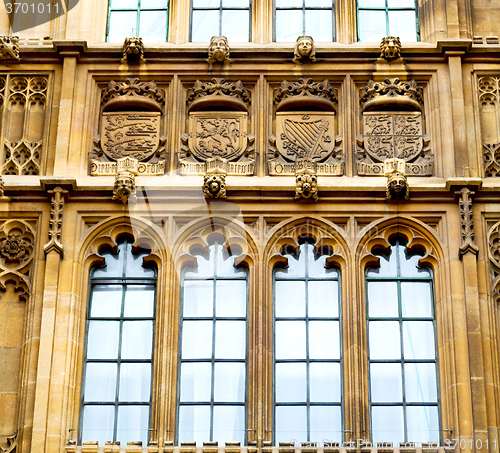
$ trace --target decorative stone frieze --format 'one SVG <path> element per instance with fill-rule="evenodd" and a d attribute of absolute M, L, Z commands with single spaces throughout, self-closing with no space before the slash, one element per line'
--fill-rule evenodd
<path fill-rule="evenodd" d="M 63 216 L 64 202 L 64 195 L 65 191 L 60 187 L 56 187 L 53 191 L 47 193 L 52 194 L 49 227 L 49 242 L 44 247 L 44 251 L 46 255 L 52 251 L 54 251 L 61 255 L 63 254 L 63 246 L 61 242 Z"/>
<path fill-rule="evenodd" d="M 399 37 L 388 36 L 390 37 L 385 37 L 381 39 L 380 47 L 381 53 L 380 58 L 390 61 L 398 59 L 402 56 L 400 55 L 401 47 L 401 43 Z"/>
<path fill-rule="evenodd" d="M 216 62 L 220 62 L 222 63 L 227 62 L 231 62 L 230 57 L 230 49 L 227 38 L 224 36 L 213 36 L 209 44 L 208 51 L 208 58 L 207 62 L 211 65 Z"/>
<path fill-rule="evenodd" d="M 141 37 L 137 37 L 125 38 L 123 46 L 123 57 L 121 63 L 145 62 L 144 55 L 144 44 Z"/>
<path fill-rule="evenodd" d="M 473 221 L 472 198 L 475 192 L 470 191 L 466 186 L 456 193 L 459 197 L 460 225 L 461 223 L 461 244 L 459 250 L 459 254 L 461 258 L 467 253 L 471 253 L 477 256 L 478 252 L 478 248 L 474 241 L 474 225 Z"/>
<path fill-rule="evenodd" d="M 497 304 L 500 303 L 500 221 L 494 221 L 489 226 L 487 235 L 488 247 L 488 255 L 490 262 L 491 288 L 491 294 L 494 300 Z"/>
<path fill-rule="evenodd" d="M 316 51 L 313 38 L 310 36 L 299 36 L 297 39 L 294 51 L 294 57 L 293 62 L 297 64 L 303 63 L 308 61 L 313 62 L 317 61 L 315 55 Z"/>
<path fill-rule="evenodd" d="M 298 200 L 302 198 L 307 199 L 313 199 L 314 201 L 318 201 L 318 192 L 317 173 L 316 162 L 312 159 L 306 158 L 297 160 L 296 179 L 295 200 Z"/>
<path fill-rule="evenodd" d="M 13 60 L 20 61 L 19 49 L 20 51 L 19 44 L 19 36 L 0 36 L 0 61 L 7 60 Z"/>

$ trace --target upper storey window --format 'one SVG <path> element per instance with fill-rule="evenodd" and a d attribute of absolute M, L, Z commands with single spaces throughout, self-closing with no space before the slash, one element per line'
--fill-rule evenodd
<path fill-rule="evenodd" d="M 383 37 L 390 36 L 399 37 L 402 42 L 414 42 L 418 40 L 417 14 L 416 13 L 417 7 L 416 0 L 358 0 L 358 39 L 362 42 L 379 42 Z"/>
<path fill-rule="evenodd" d="M 190 41 L 195 42 L 209 42 L 212 36 L 224 35 L 230 42 L 250 42 L 251 0 L 192 0 L 192 9 L 191 32 Z"/>
<path fill-rule="evenodd" d="M 334 7 L 334 0 L 275 0 L 275 41 L 280 42 L 295 42 L 298 36 L 311 36 L 317 42 L 330 42 L 334 41 L 335 20 Z"/>
<path fill-rule="evenodd" d="M 168 10 L 168 0 L 110 0 L 106 42 L 123 42 L 126 37 L 141 37 L 144 42 L 165 42 L 167 38 Z"/>

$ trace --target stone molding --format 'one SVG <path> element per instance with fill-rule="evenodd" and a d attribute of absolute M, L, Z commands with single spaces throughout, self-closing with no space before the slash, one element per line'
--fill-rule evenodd
<path fill-rule="evenodd" d="M 471 253 L 477 256 L 479 250 L 477 246 L 474 242 L 474 235 L 475 237 L 473 220 L 472 197 L 475 193 L 471 191 L 466 187 L 465 187 L 455 194 L 459 196 L 460 226 L 461 224 L 461 244 L 459 248 L 459 254 L 461 259 L 466 253 Z"/>
<path fill-rule="evenodd" d="M 60 187 L 56 187 L 54 190 L 48 191 L 48 194 L 52 194 L 49 227 L 49 242 L 44 247 L 44 252 L 46 255 L 53 251 L 62 256 L 63 254 L 63 246 L 61 242 L 63 216 L 64 202 L 64 194 L 67 192 Z"/>

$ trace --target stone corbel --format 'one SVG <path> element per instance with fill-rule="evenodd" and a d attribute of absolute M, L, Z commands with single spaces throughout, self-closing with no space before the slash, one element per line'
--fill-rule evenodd
<path fill-rule="evenodd" d="M 137 159 L 128 157 L 117 160 L 117 171 L 113 191 L 113 200 L 121 200 L 125 205 L 130 197 L 134 197 L 136 188 L 135 177 L 137 175 L 139 163 Z"/>
<path fill-rule="evenodd" d="M 387 202 L 394 200 L 409 200 L 409 186 L 406 174 L 406 163 L 403 159 L 393 158 L 384 160 L 384 173 L 387 178 L 386 198 Z"/>
<path fill-rule="evenodd" d="M 207 171 L 204 177 L 203 191 L 206 199 L 213 199 L 217 198 L 224 199 L 226 198 L 226 186 L 227 164 L 226 159 L 216 157 L 207 159 Z"/>
<path fill-rule="evenodd" d="M 316 51 L 313 39 L 311 36 L 299 36 L 297 39 L 294 51 L 294 57 L 293 62 L 297 64 L 301 64 L 308 61 L 313 62 L 317 61 L 315 55 Z"/>
<path fill-rule="evenodd" d="M 132 37 L 130 38 L 125 38 L 123 46 L 123 58 L 121 59 L 121 63 L 145 63 L 144 52 L 144 45 L 141 37 Z"/>
<path fill-rule="evenodd" d="M 213 63 L 218 62 L 225 64 L 226 63 L 231 63 L 232 60 L 229 57 L 230 53 L 230 49 L 227 38 L 221 35 L 222 36 L 212 36 L 208 49 L 208 57 L 207 61 L 211 69 Z"/>
<path fill-rule="evenodd" d="M 478 247 L 474 242 L 474 235 L 475 237 L 473 220 L 472 197 L 475 192 L 470 191 L 467 187 L 463 187 L 460 191 L 454 193 L 459 196 L 459 207 L 460 213 L 461 235 L 462 241 L 459 250 L 459 255 L 461 259 L 466 253 L 471 253 L 477 256 L 478 254 Z"/>
<path fill-rule="evenodd" d="M 296 181 L 295 196 L 295 200 L 304 199 L 313 199 L 314 201 L 318 201 L 317 169 L 316 163 L 313 159 L 305 158 L 303 159 L 299 159 L 296 163 L 296 171 L 295 175 Z"/>
<path fill-rule="evenodd" d="M 57 187 L 53 190 L 48 191 L 48 194 L 52 194 L 49 227 L 49 242 L 44 247 L 44 252 L 46 256 L 52 251 L 54 251 L 62 256 L 63 254 L 63 246 L 61 242 L 63 216 L 64 200 L 64 194 L 68 192 L 59 187 Z"/>

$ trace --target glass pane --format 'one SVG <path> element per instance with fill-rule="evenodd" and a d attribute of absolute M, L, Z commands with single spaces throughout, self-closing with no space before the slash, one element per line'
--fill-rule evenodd
<path fill-rule="evenodd" d="M 180 402 L 209 402 L 211 398 L 211 363 L 181 363 Z"/>
<path fill-rule="evenodd" d="M 214 376 L 214 401 L 219 402 L 245 402 L 245 363 L 215 363 Z"/>
<path fill-rule="evenodd" d="M 369 321 L 369 347 L 370 359 L 401 359 L 400 342 L 400 335 L 399 322 L 395 321 Z"/>
<path fill-rule="evenodd" d="M 243 277 L 247 276 L 246 275 L 244 269 L 238 269 L 234 267 L 234 259 L 229 254 L 227 247 L 217 244 L 211 247 L 212 253 L 216 253 L 216 275 L 221 276 L 232 277 L 239 274 Z"/>
<path fill-rule="evenodd" d="M 216 321 L 215 358 L 220 359 L 244 359 L 246 354 L 246 321 Z"/>
<path fill-rule="evenodd" d="M 397 277 L 397 261 L 394 251 L 389 255 L 384 255 L 377 253 L 377 257 L 379 257 L 380 261 L 380 267 L 376 268 L 370 268 L 367 272 L 367 276 L 372 277 Z"/>
<path fill-rule="evenodd" d="M 222 7 L 225 8 L 229 7 L 248 8 L 249 6 L 249 0 L 222 0 Z"/>
<path fill-rule="evenodd" d="M 373 442 L 392 442 L 395 446 L 400 442 L 404 441 L 403 416 L 403 408 L 399 406 L 389 407 L 384 407 L 372 406 L 372 434 Z"/>
<path fill-rule="evenodd" d="M 104 445 L 105 441 L 113 440 L 113 438 L 115 406 L 105 406 L 99 405 L 101 406 L 85 406 L 84 411 L 82 427 L 82 441 L 98 441 L 100 445 Z"/>
<path fill-rule="evenodd" d="M 408 440 L 415 442 L 430 442 L 439 443 L 439 419 L 437 406 L 423 406 L 411 407 L 407 407 L 407 418 Z"/>
<path fill-rule="evenodd" d="M 120 12 L 116 11 L 110 13 L 109 22 L 109 31 L 107 41 L 113 43 L 122 43 L 126 37 L 136 36 L 137 32 L 137 12 L 133 11 L 129 12 Z M 121 271 L 119 275 L 121 277 Z"/>
<path fill-rule="evenodd" d="M 314 406 L 310 408 L 310 440 L 313 442 L 322 442 L 327 439 L 328 441 L 337 442 L 341 442 L 342 437 L 341 428 L 341 406 Z"/>
<path fill-rule="evenodd" d="M 276 402 L 306 402 L 306 397 L 307 380 L 306 377 L 306 363 L 276 363 Z"/>
<path fill-rule="evenodd" d="M 303 5 L 303 1 L 301 0 L 275 0 L 275 5 L 277 8 L 282 7 L 302 7 Z"/>
<path fill-rule="evenodd" d="M 402 386 L 401 363 L 372 363 L 370 366 L 371 399 L 372 402 L 402 402 Z M 402 442 L 405 439 L 401 439 Z"/>
<path fill-rule="evenodd" d="M 140 31 L 139 35 L 141 36 L 144 42 L 157 43 L 162 42 L 166 42 L 167 18 L 167 11 L 141 11 L 140 16 Z"/>
<path fill-rule="evenodd" d="M 245 438 L 245 406 L 215 406 L 214 409 L 213 432 L 213 440 L 219 442 L 219 445 L 224 445 L 225 442 L 235 442 L 239 441 L 243 446 Z"/>
<path fill-rule="evenodd" d="M 341 402 L 340 370 L 340 363 L 310 363 L 309 367 L 310 375 L 310 400 L 313 402 Z"/>
<path fill-rule="evenodd" d="M 193 0 L 193 8 L 206 7 L 210 7 L 219 8 L 220 6 L 220 0 Z"/>
<path fill-rule="evenodd" d="M 213 317 L 213 280 L 185 280 L 183 288 L 184 292 L 183 299 L 183 317 Z"/>
<path fill-rule="evenodd" d="M 368 300 L 368 311 L 370 317 L 393 317 L 398 318 L 399 315 L 398 310 L 398 305 L 397 282 L 367 282 Z"/>
<path fill-rule="evenodd" d="M 308 313 L 309 317 L 338 317 L 338 281 L 308 281 Z"/>
<path fill-rule="evenodd" d="M 216 284 L 216 317 L 246 317 L 247 293 L 247 284 L 246 280 L 218 280 Z"/>
<path fill-rule="evenodd" d="M 250 14 L 249 10 L 222 10 L 222 29 L 221 34 L 227 37 L 229 42 L 249 42 L 250 36 L 249 30 L 250 24 Z"/>
<path fill-rule="evenodd" d="M 358 7 L 375 8 L 381 7 L 384 8 L 385 6 L 385 0 L 358 0 Z"/>
<path fill-rule="evenodd" d="M 167 9 L 168 7 L 168 0 L 141 0 L 141 10 L 148 9 Z"/>
<path fill-rule="evenodd" d="M 302 10 L 276 10 L 276 42 L 295 42 L 297 37 L 304 35 L 303 24 L 303 15 Z"/>
<path fill-rule="evenodd" d="M 117 432 L 117 438 L 124 444 L 127 442 L 142 441 L 143 445 L 147 445 L 149 437 L 149 406 L 120 406 L 118 409 Z"/>
<path fill-rule="evenodd" d="M 417 42 L 416 25 L 416 19 L 414 11 L 389 11 L 389 33 L 393 36 L 399 36 L 401 42 Z"/>
<path fill-rule="evenodd" d="M 415 0 L 388 0 L 388 7 L 391 8 L 396 7 L 400 7 L 415 8 L 416 4 Z"/>
<path fill-rule="evenodd" d="M 132 248 L 131 244 L 127 244 L 127 247 L 126 251 L 127 255 L 126 266 L 126 277 L 154 277 L 155 273 L 153 269 L 147 269 L 143 267 L 144 253 L 136 254 L 132 254 Z M 141 16 L 144 14 L 149 17 L 153 14 L 157 15 L 163 13 L 159 12 L 148 12 L 146 13 L 141 13 Z M 144 38 L 145 37 L 141 26 L 140 32 L 140 36 Z M 141 18 L 141 24 L 142 22 L 142 17 Z"/>
<path fill-rule="evenodd" d="M 333 15 L 332 11 L 326 10 L 305 10 L 305 34 L 312 37 L 315 42 L 332 42 L 333 38 Z"/>
<path fill-rule="evenodd" d="M 401 282 L 401 291 L 402 313 L 403 317 L 432 317 L 431 292 L 431 285 L 427 282 L 409 282 L 407 283 Z"/>
<path fill-rule="evenodd" d="M 155 292 L 153 286 L 139 285 L 128 285 L 126 289 L 125 296 L 124 317 L 133 317 L 137 318 L 146 317 L 154 317 L 154 300 Z"/>
<path fill-rule="evenodd" d="M 117 363 L 87 363 L 86 368 L 85 388 L 84 395 L 85 402 L 114 402 L 116 395 L 116 387 L 117 367 Z"/>
<path fill-rule="evenodd" d="M 120 369 L 120 383 L 119 400 L 126 402 L 149 402 L 151 394 L 151 363 L 122 363 Z"/>
<path fill-rule="evenodd" d="M 215 264 L 214 259 L 214 254 L 210 253 L 209 259 L 201 255 L 196 256 L 197 263 L 197 267 L 195 269 L 191 269 L 185 272 L 185 278 L 210 278 L 214 276 L 214 268 Z"/>
<path fill-rule="evenodd" d="M 205 11 L 201 10 L 192 11 L 192 42 L 209 42 L 212 36 L 219 36 L 219 10 L 213 10 Z"/>
<path fill-rule="evenodd" d="M 90 321 L 87 342 L 87 359 L 115 359 L 118 357 L 119 323 L 118 321 Z"/>
<path fill-rule="evenodd" d="M 339 334 L 339 321 L 310 321 L 309 328 L 309 359 L 340 359 Z"/>
<path fill-rule="evenodd" d="M 138 7 L 138 0 L 111 0 L 111 6 L 110 4 L 111 9 L 137 9 Z"/>
<path fill-rule="evenodd" d="M 436 367 L 434 363 L 411 363 L 409 364 L 405 364 L 405 377 L 406 399 L 409 402 L 437 402 L 437 390 Z"/>
<path fill-rule="evenodd" d="M 287 254 L 283 255 L 288 259 L 288 267 L 283 269 L 281 268 L 276 271 L 276 279 L 297 278 L 305 278 L 305 269 L 306 253 L 304 250 L 305 245 L 301 245 L 298 257 Z"/>
<path fill-rule="evenodd" d="M 308 245 L 309 249 L 308 262 L 308 276 L 316 278 L 334 278 L 338 276 L 338 271 L 334 268 L 325 269 L 326 261 L 327 256 L 319 256 L 316 260 L 313 251 L 313 245 Z"/>
<path fill-rule="evenodd" d="M 327 7 L 332 8 L 333 6 L 333 0 L 305 0 L 305 7 Z"/>
<path fill-rule="evenodd" d="M 407 322 L 403 322 L 404 358 L 407 359 L 435 359 L 435 348 L 433 322 L 429 321 L 409 321 Z"/>
<path fill-rule="evenodd" d="M 301 321 L 280 321 L 276 323 L 276 350 L 275 354 L 277 359 L 306 359 L 306 335 L 305 322 Z"/>
<path fill-rule="evenodd" d="M 408 277 L 430 277 L 430 274 L 428 270 L 423 268 L 419 268 L 419 264 L 418 263 L 422 256 L 418 254 L 414 254 L 410 256 L 405 253 L 405 247 L 400 245 L 398 247 L 398 251 L 400 258 L 400 264 L 401 276 Z"/>
<path fill-rule="evenodd" d="M 114 254 L 108 253 L 102 253 L 102 256 L 105 258 L 106 264 L 103 268 L 94 268 L 92 275 L 95 277 L 122 277 L 123 273 L 123 253 Z M 136 13 L 131 13 L 134 15 Z"/>
<path fill-rule="evenodd" d="M 212 321 L 184 321 L 182 325 L 182 359 L 195 359 L 212 358 Z"/>
<path fill-rule="evenodd" d="M 153 321 L 128 321 L 123 323 L 122 340 L 122 346 L 121 357 L 124 359 L 150 359 L 152 354 L 152 343 Z"/>
<path fill-rule="evenodd" d="M 210 438 L 210 406 L 183 406 L 185 405 L 179 407 L 179 442 L 188 441 L 196 441 L 198 445 Z"/>
<path fill-rule="evenodd" d="M 95 285 L 92 289 L 92 299 L 91 304 L 90 317 L 120 317 L 121 311 L 122 289 L 122 285 Z"/>
<path fill-rule="evenodd" d="M 275 281 L 275 289 L 276 317 L 305 317 L 306 312 L 305 309 L 305 303 L 306 299 L 305 294 L 305 281 Z"/>
<path fill-rule="evenodd" d="M 305 406 L 296 407 L 292 406 L 278 406 L 275 411 L 276 417 L 275 423 L 276 429 L 276 442 L 290 442 L 291 439 L 307 439 L 307 414 Z"/>

